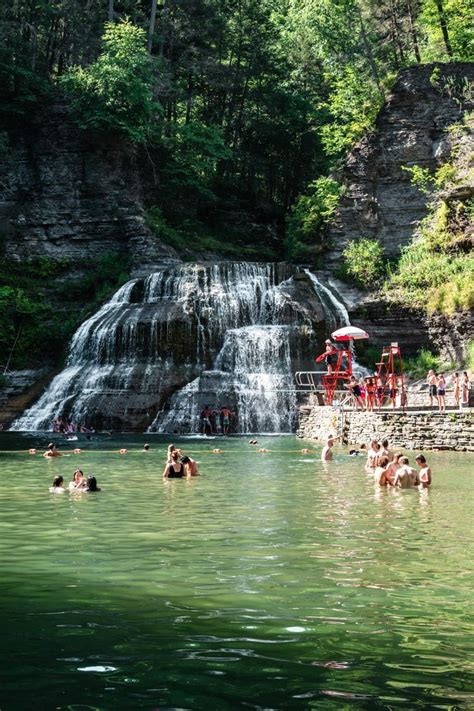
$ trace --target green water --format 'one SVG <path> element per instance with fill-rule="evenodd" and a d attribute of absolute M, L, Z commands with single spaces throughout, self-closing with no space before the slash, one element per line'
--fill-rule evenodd
<path fill-rule="evenodd" d="M 337 450 L 334 462 L 322 465 L 317 453 L 300 454 L 303 444 L 290 437 L 258 439 L 271 452 L 261 454 L 244 439 L 180 441 L 200 462 L 202 478 L 161 482 L 166 441 L 155 436 L 150 453 L 141 452 L 144 437 L 82 441 L 83 453 L 51 461 L 25 453 L 30 444 L 44 446 L 48 441 L 1 433 L 0 531 L 3 674 L 0 709 L 265 709 L 474 709 L 474 663 L 472 506 L 474 456 L 450 453 L 431 454 L 435 485 L 430 492 L 377 490 L 363 470 L 363 462 Z M 96 475 L 102 490 L 99 494 L 51 495 L 47 491 L 54 473 L 69 478 L 76 466 Z M 224 454 L 211 454 L 213 445 L 224 449 Z M 126 446 L 127 456 L 111 451 Z"/>

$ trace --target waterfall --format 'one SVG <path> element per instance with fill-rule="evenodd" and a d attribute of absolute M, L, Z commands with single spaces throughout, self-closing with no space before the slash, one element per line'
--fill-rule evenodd
<path fill-rule="evenodd" d="M 222 263 L 179 264 L 128 282 L 90 318 L 79 327 L 72 339 L 65 367 L 40 398 L 11 428 L 17 430 L 50 430 L 54 419 L 60 417 L 88 427 L 104 429 L 162 432 L 198 432 L 200 425 L 200 413 L 206 404 L 216 409 L 226 406 L 233 412 L 232 430 L 236 432 L 290 432 L 294 429 L 297 405 L 293 381 L 294 370 L 308 370 L 323 332 L 328 333 L 323 321 L 338 325 L 347 322 L 347 312 L 333 294 L 312 274 L 284 264 Z"/>
<path fill-rule="evenodd" d="M 303 270 L 308 276 L 312 283 L 316 292 L 320 299 L 328 321 L 331 325 L 330 331 L 332 331 L 340 327 L 351 325 L 348 312 L 344 304 L 338 300 L 331 290 L 321 283 L 317 277 L 308 269 Z"/>

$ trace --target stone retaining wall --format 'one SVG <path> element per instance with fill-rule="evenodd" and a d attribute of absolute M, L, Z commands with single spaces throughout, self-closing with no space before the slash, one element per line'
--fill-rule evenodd
<path fill-rule="evenodd" d="M 330 434 L 342 434 L 344 443 L 358 445 L 368 442 L 371 438 L 380 439 L 388 438 L 391 448 L 399 448 L 410 450 L 444 449 L 474 452 L 474 414 L 472 410 L 441 414 L 434 411 L 398 412 L 346 412 L 341 414 L 329 407 L 323 406 L 308 406 L 301 409 L 297 436 L 307 439 L 324 440 Z"/>

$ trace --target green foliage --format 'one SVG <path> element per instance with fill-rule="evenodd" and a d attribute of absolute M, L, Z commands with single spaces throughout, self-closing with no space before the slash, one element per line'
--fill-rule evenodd
<path fill-rule="evenodd" d="M 353 144 L 374 126 L 375 119 L 383 103 L 384 95 L 374 82 L 359 72 L 356 67 L 347 66 L 341 75 L 331 80 L 331 91 L 328 101 L 322 106 L 327 109 L 332 120 L 321 128 L 321 137 L 323 145 L 327 154 L 338 156 L 351 148 Z"/>
<path fill-rule="evenodd" d="M 317 243 L 321 241 L 321 237 L 324 229 L 334 213 L 343 191 L 342 186 L 330 177 L 322 177 L 310 183 L 307 193 L 299 197 L 293 208 L 287 224 L 287 238 L 286 242 L 288 258 L 294 261 L 306 261 L 310 255 L 314 254 Z"/>
<path fill-rule="evenodd" d="M 214 234 L 203 224 L 192 220 L 183 220 L 178 227 L 172 227 L 167 221 L 159 207 L 155 207 L 148 210 L 146 218 L 147 224 L 154 233 L 161 241 L 174 247 L 183 259 L 192 259 L 196 253 L 209 252 L 229 257 L 265 260 L 274 260 L 278 257 L 270 248 L 264 245 L 250 245 L 244 242 L 236 236 L 232 239 L 220 237 L 220 233 Z"/>
<path fill-rule="evenodd" d="M 421 36 L 421 42 L 422 58 L 424 62 L 457 60 L 458 61 L 469 61 L 473 55 L 474 39 L 473 8 L 471 0 L 442 0 L 442 4 L 437 0 L 423 0 L 420 7 L 421 11 L 417 21 Z M 440 20 L 439 5 L 442 7 L 451 53 L 450 58 L 444 39 Z"/>
<path fill-rule="evenodd" d="M 4 257 L 0 259 L 0 292 L 0 363 L 5 365 L 12 353 L 10 368 L 21 368 L 44 362 L 58 363 L 64 353 L 64 349 L 73 332 L 86 315 L 128 279 L 128 262 L 115 253 L 106 253 L 91 263 L 84 264 L 85 276 L 76 279 L 68 278 L 66 282 L 63 275 L 69 268 L 68 260 L 54 260 L 43 257 L 20 263 L 11 261 Z"/>
<path fill-rule="evenodd" d="M 457 173 L 457 169 L 455 165 L 448 161 L 442 165 L 432 174 L 428 169 L 417 165 L 411 166 L 402 166 L 402 169 L 411 174 L 411 183 L 415 186 L 422 192 L 427 195 L 431 195 L 434 190 L 440 190 L 455 180 Z"/>
<path fill-rule="evenodd" d="M 351 242 L 346 248 L 343 253 L 344 263 L 347 273 L 355 282 L 359 287 L 366 288 L 372 286 L 381 278 L 384 272 L 383 250 L 378 241 L 363 237 L 356 241 Z"/>
<path fill-rule="evenodd" d="M 105 32 L 102 38 L 102 50 L 96 61 L 85 68 L 77 65 L 61 78 L 60 83 L 72 99 L 75 115 L 81 127 L 102 130 L 118 130 L 135 142 L 144 142 L 149 136 L 159 111 L 159 106 L 153 97 L 153 81 L 150 62 L 145 46 L 146 40 L 145 31 L 128 21 L 124 21 L 116 24 L 110 22 L 105 24 Z"/>
<path fill-rule="evenodd" d="M 439 357 L 427 349 L 422 348 L 417 356 L 404 360 L 404 366 L 405 372 L 414 379 L 419 379 L 425 377 L 427 372 L 431 369 L 438 373 L 442 365 Z"/>

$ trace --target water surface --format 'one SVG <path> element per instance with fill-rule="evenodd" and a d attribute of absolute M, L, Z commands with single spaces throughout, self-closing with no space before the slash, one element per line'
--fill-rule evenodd
<path fill-rule="evenodd" d="M 337 448 L 335 461 L 322 465 L 318 447 L 287 437 L 259 438 L 259 445 L 271 450 L 262 454 L 244 438 L 180 440 L 183 448 L 199 460 L 203 476 L 189 481 L 161 481 L 167 440 L 150 436 L 151 452 L 142 452 L 143 437 L 100 438 L 62 444 L 68 456 L 52 461 L 26 453 L 30 445 L 46 446 L 47 440 L 2 432 L 0 511 L 2 646 L 4 650 L 0 704 L 1 710 L 30 708 L 93 709 L 416 709 L 474 709 L 472 590 L 472 505 L 474 456 L 454 453 L 429 454 L 435 472 L 432 491 L 378 491 L 363 471 L 363 462 Z M 77 466 L 99 478 L 100 494 L 51 495 L 47 488 L 57 472 L 68 479 Z M 84 452 L 72 454 L 76 445 Z M 125 446 L 129 454 L 117 454 Z"/>

